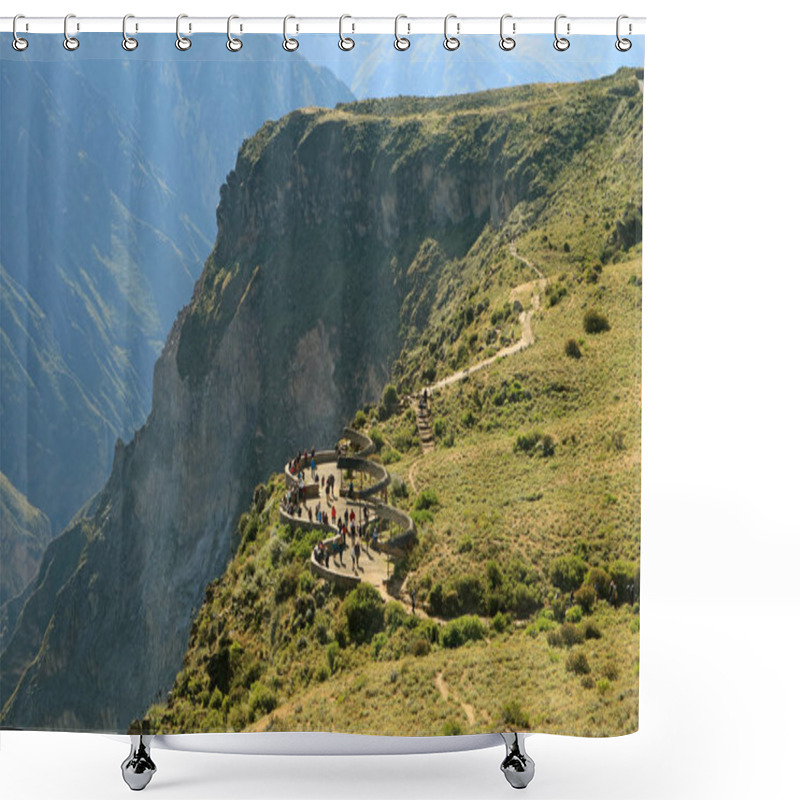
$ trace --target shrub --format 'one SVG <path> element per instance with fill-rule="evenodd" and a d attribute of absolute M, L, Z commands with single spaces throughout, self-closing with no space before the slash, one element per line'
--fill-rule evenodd
<path fill-rule="evenodd" d="M 566 355 L 571 358 L 578 359 L 582 358 L 582 353 L 578 344 L 576 340 L 571 338 L 566 341 L 564 349 Z"/>
<path fill-rule="evenodd" d="M 275 693 L 258 681 L 250 691 L 249 698 L 249 704 L 251 711 L 251 715 L 255 720 L 259 717 L 272 712 L 278 705 Z"/>
<path fill-rule="evenodd" d="M 528 617 L 542 607 L 543 603 L 541 592 L 538 587 L 531 587 L 525 584 L 519 583 L 514 587 L 513 594 L 513 608 L 518 618 Z"/>
<path fill-rule="evenodd" d="M 326 650 L 326 656 L 329 669 L 331 674 L 335 673 L 339 667 L 341 649 L 338 643 L 335 641 L 329 644 Z"/>
<path fill-rule="evenodd" d="M 445 625 L 441 635 L 442 645 L 448 648 L 457 648 L 469 641 L 484 639 L 487 634 L 486 628 L 478 616 L 471 615 L 460 617 L 451 621 Z"/>
<path fill-rule="evenodd" d="M 599 639 L 603 636 L 599 628 L 594 622 L 586 621 L 583 626 L 583 635 L 585 639 Z"/>
<path fill-rule="evenodd" d="M 470 409 L 462 414 L 461 419 L 461 423 L 463 426 L 468 428 L 473 426 L 476 420 L 475 416 Z"/>
<path fill-rule="evenodd" d="M 501 711 L 503 720 L 506 725 L 518 731 L 529 729 L 531 725 L 529 716 L 525 713 L 517 700 L 511 700 L 503 705 Z"/>
<path fill-rule="evenodd" d="M 565 592 L 577 590 L 583 582 L 587 570 L 587 566 L 583 560 L 574 555 L 567 555 L 556 558 L 551 564 L 549 570 L 550 579 L 555 586 Z"/>
<path fill-rule="evenodd" d="M 561 640 L 564 646 L 571 647 L 584 641 L 584 636 L 582 631 L 572 623 L 566 622 L 561 627 L 559 632 Z"/>
<path fill-rule="evenodd" d="M 546 457 L 553 456 L 555 449 L 555 441 L 551 435 L 542 433 L 541 431 L 536 430 L 529 433 L 518 435 L 514 447 L 514 452 L 521 452 L 529 454 L 537 453 L 542 456 Z"/>
<path fill-rule="evenodd" d="M 581 679 L 581 686 L 586 689 L 590 689 L 594 688 L 595 684 L 594 680 L 590 676 L 586 675 Z"/>
<path fill-rule="evenodd" d="M 584 583 L 574 594 L 574 600 L 579 605 L 583 612 L 587 613 L 591 613 L 597 599 L 597 595 L 593 587 Z"/>
<path fill-rule="evenodd" d="M 399 404 L 399 398 L 397 390 L 395 386 L 391 384 L 388 384 L 383 391 L 382 400 L 382 405 L 390 415 L 397 411 Z"/>
<path fill-rule="evenodd" d="M 510 614 L 498 612 L 493 618 L 491 624 L 494 631 L 498 633 L 503 633 L 511 626 L 511 618 Z"/>
<path fill-rule="evenodd" d="M 586 675 L 591 671 L 586 655 L 582 652 L 578 651 L 571 651 L 567 657 L 565 664 L 567 670 L 575 674 Z"/>
<path fill-rule="evenodd" d="M 366 425 L 367 421 L 367 416 L 363 410 L 358 410 L 355 415 L 353 422 L 353 427 L 356 429 L 361 429 Z"/>
<path fill-rule="evenodd" d="M 444 420 L 438 417 L 433 423 L 433 433 L 436 438 L 441 438 L 445 435 L 446 431 L 446 424 Z"/>
<path fill-rule="evenodd" d="M 462 728 L 458 721 L 448 721 L 450 720 L 444 722 L 443 729 L 443 734 L 446 736 L 456 736 L 462 734 Z"/>
<path fill-rule="evenodd" d="M 616 586 L 618 602 L 629 602 L 633 603 L 638 595 L 639 583 L 639 565 L 632 562 L 618 560 L 612 564 L 609 571 L 610 575 Z"/>
<path fill-rule="evenodd" d="M 439 501 L 435 491 L 432 489 L 424 489 L 417 497 L 414 504 L 414 510 L 428 510 L 436 507 L 439 505 Z"/>
<path fill-rule="evenodd" d="M 376 588 L 369 584 L 361 583 L 346 598 L 342 606 L 347 623 L 347 629 L 351 640 L 359 644 L 370 641 L 374 635 L 382 629 L 384 624 L 384 608 L 382 599 Z"/>
<path fill-rule="evenodd" d="M 411 654 L 417 657 L 423 657 L 429 654 L 431 649 L 430 641 L 426 638 L 415 638 L 411 644 L 410 649 Z"/>
<path fill-rule="evenodd" d="M 583 325 L 584 329 L 587 333 L 594 334 L 604 332 L 610 330 L 610 325 L 607 318 L 594 309 L 586 310 L 583 320 Z"/>
<path fill-rule="evenodd" d="M 568 609 L 565 615 L 565 620 L 569 623 L 577 624 L 581 621 L 583 616 L 581 608 L 579 605 L 575 605 Z"/>
<path fill-rule="evenodd" d="M 597 690 L 600 695 L 604 695 L 610 690 L 611 686 L 610 682 L 607 678 L 603 677 L 597 681 L 596 686 Z"/>
<path fill-rule="evenodd" d="M 614 664 L 606 664 L 601 671 L 601 673 L 604 677 L 610 681 L 617 680 L 618 676 L 618 670 Z"/>
<path fill-rule="evenodd" d="M 610 596 L 611 577 L 607 571 L 600 567 L 591 567 L 584 578 L 584 585 L 593 588 L 596 593 L 597 597 L 608 600 Z"/>
<path fill-rule="evenodd" d="M 408 487 L 404 480 L 395 476 L 391 481 L 390 490 L 390 495 L 393 500 L 403 499 L 408 497 Z"/>
<path fill-rule="evenodd" d="M 369 435 L 375 445 L 377 451 L 380 452 L 385 444 L 385 440 L 383 434 L 379 428 L 374 427 L 370 430 Z"/>

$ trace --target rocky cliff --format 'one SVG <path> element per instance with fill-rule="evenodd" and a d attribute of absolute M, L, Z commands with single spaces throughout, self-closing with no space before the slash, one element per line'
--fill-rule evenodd
<path fill-rule="evenodd" d="M 592 139 L 605 131 L 626 98 L 639 92 L 632 71 L 589 84 L 523 88 L 436 100 L 369 101 L 326 110 L 300 110 L 262 128 L 242 149 L 222 191 L 218 215 L 219 236 L 189 304 L 179 315 L 155 369 L 152 413 L 130 443 L 117 445 L 111 478 L 80 521 L 52 544 L 0 659 L 3 725 L 121 731 L 173 682 L 186 648 L 193 610 L 202 602 L 206 584 L 222 572 L 235 546 L 235 520 L 248 506 L 252 486 L 300 444 L 327 445 L 360 403 L 377 398 L 406 334 L 400 310 L 418 282 L 410 272 L 419 250 L 435 241 L 450 261 L 464 254 L 486 226 L 501 222 L 520 201 L 536 201 L 555 189 L 558 174 Z M 426 304 L 412 303 L 419 324 Z M 425 259 L 433 273 L 444 259 Z"/>

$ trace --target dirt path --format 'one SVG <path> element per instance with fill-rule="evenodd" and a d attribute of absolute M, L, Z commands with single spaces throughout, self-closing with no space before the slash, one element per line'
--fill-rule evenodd
<path fill-rule="evenodd" d="M 451 690 L 445 680 L 442 671 L 436 675 L 435 684 L 443 699 L 447 701 L 451 694 Z M 458 702 L 470 725 L 474 725 L 476 717 L 474 707 L 460 700 L 454 692 L 453 696 L 454 702 Z"/>

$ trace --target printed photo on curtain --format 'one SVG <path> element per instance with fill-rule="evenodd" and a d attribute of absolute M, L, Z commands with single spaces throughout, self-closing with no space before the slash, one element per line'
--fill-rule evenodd
<path fill-rule="evenodd" d="M 299 35 L 296 50 L 274 35 L 243 37 L 242 47 L 226 48 L 224 35 L 196 35 L 186 50 L 169 34 L 140 35 L 137 48 L 121 47 L 119 34 L 86 34 L 71 52 L 59 36 L 28 34 L 28 48 L 16 50 L 8 33 L 0 41 L 0 125 L 1 435 L 0 725 L 4 728 L 162 734 L 213 732 L 325 732 L 412 736 L 537 732 L 596 737 L 629 734 L 638 728 L 642 250 L 642 130 L 644 38 L 622 51 L 613 36 L 573 36 L 568 49 L 554 48 L 553 36 L 530 35 L 498 48 L 498 36 L 464 36 L 448 49 L 439 36 L 357 36 L 350 50 L 332 35 Z"/>

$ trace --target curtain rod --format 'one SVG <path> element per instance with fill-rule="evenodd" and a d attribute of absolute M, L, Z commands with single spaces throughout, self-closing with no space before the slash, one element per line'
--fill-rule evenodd
<path fill-rule="evenodd" d="M 560 14 L 559 31 L 560 35 L 616 35 L 617 17 L 573 17 Z M 342 24 L 343 32 L 349 34 L 395 34 L 396 17 L 366 17 L 346 16 Z M 451 35 L 499 34 L 500 19 L 500 15 L 494 17 L 451 17 L 448 29 Z M 237 34 L 284 34 L 284 17 L 243 17 L 236 17 L 231 29 Z M 76 15 L 69 18 L 69 35 L 84 33 L 122 32 L 122 17 L 84 17 Z M 289 34 L 314 33 L 340 34 L 340 21 L 339 17 L 310 17 L 296 16 L 288 21 Z M 505 32 L 509 35 L 540 34 L 553 34 L 555 17 L 510 17 L 505 20 Z M 127 34 L 176 33 L 176 17 L 139 17 L 131 16 L 127 23 Z M 31 17 L 19 17 L 17 24 L 17 34 L 64 34 L 65 21 L 63 17 Z M 181 21 L 181 33 L 185 35 L 196 33 L 226 33 L 228 29 L 228 17 L 201 17 L 186 15 Z M 403 17 L 398 20 L 399 32 L 403 35 L 444 33 L 444 17 Z M 625 36 L 645 33 L 645 17 L 627 17 L 622 20 L 621 34 Z M 13 17 L 0 17 L 0 31 L 12 32 Z"/>

